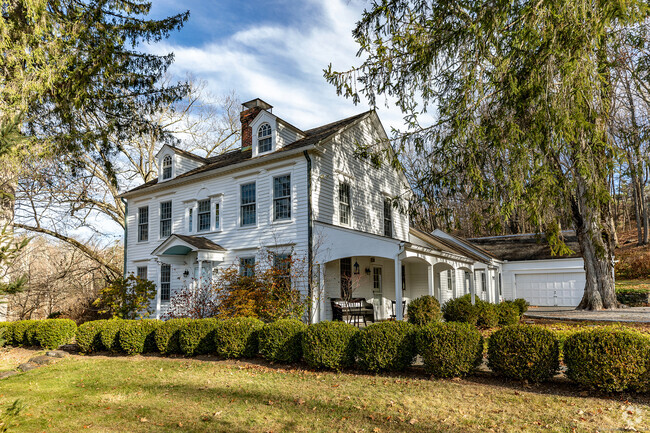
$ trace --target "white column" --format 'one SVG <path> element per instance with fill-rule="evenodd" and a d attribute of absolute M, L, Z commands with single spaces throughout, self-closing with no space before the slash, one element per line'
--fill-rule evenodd
<path fill-rule="evenodd" d="M 401 273 L 401 267 L 402 261 L 400 257 L 396 255 L 395 264 L 395 299 L 396 303 L 395 306 L 396 310 L 395 312 L 396 316 L 396 320 L 403 320 L 402 301 L 402 293 L 401 280 L 402 282 Z"/>
<path fill-rule="evenodd" d="M 473 306 L 475 303 L 475 297 L 476 293 L 475 286 L 475 273 L 472 271 L 470 278 L 470 290 L 471 302 Z"/>
<path fill-rule="evenodd" d="M 433 264 L 430 263 L 428 267 L 428 295 L 431 296 L 435 296 L 434 293 L 434 279 Z"/>
<path fill-rule="evenodd" d="M 160 319 L 161 301 L 161 263 L 156 262 L 154 261 L 155 265 L 157 268 L 156 272 L 157 276 L 156 285 L 157 290 L 156 295 L 156 319 Z"/>
<path fill-rule="evenodd" d="M 202 265 L 203 261 L 199 259 L 198 264 L 198 290 L 200 291 L 202 287 Z"/>

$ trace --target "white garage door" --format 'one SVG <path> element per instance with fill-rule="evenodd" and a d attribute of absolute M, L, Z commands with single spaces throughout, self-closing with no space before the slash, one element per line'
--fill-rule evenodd
<path fill-rule="evenodd" d="M 515 274 L 516 294 L 516 298 L 525 298 L 531 305 L 540 306 L 577 306 L 581 299 L 584 291 L 585 279 L 584 273 L 578 272 L 573 273 L 550 273 L 528 274 Z"/>

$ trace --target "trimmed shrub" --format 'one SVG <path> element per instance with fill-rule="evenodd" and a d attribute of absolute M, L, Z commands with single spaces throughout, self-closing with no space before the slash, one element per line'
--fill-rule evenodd
<path fill-rule="evenodd" d="M 164 322 L 154 330 L 154 336 L 157 349 L 160 353 L 167 354 L 182 354 L 179 341 L 181 330 L 185 325 L 191 321 L 191 319 L 183 318 L 178 318 L 176 319 L 171 319 Z"/>
<path fill-rule="evenodd" d="M 621 288 L 616 288 L 616 294 L 617 300 L 619 303 L 627 305 L 633 307 L 640 307 L 647 306 L 650 302 L 650 291 L 643 289 Z"/>
<path fill-rule="evenodd" d="M 519 310 L 519 313 L 520 317 L 527 311 L 530 305 L 530 303 L 524 299 L 522 298 L 518 298 L 513 301 L 512 302 L 516 305 Z"/>
<path fill-rule="evenodd" d="M 108 350 L 112 352 L 119 352 L 122 350 L 120 346 L 119 338 L 119 334 L 122 324 L 123 320 L 119 319 L 110 319 L 112 320 L 107 320 L 101 330 L 101 341 L 103 346 Z"/>
<path fill-rule="evenodd" d="M 360 330 L 355 339 L 358 365 L 363 369 L 374 372 L 383 371 L 398 371 L 403 370 L 411 364 L 415 355 L 414 332 L 416 328 L 412 324 L 401 321 L 387 321 L 372 324 Z"/>
<path fill-rule="evenodd" d="M 539 326 L 523 325 L 513 325 L 501 329 L 493 333 L 488 340 L 488 365 L 495 374 L 506 378 L 531 381 L 536 383 L 546 381 L 555 375 L 559 369 L 559 343 L 557 337 L 550 331 Z"/>
<path fill-rule="evenodd" d="M 9 328 L 8 330 L 9 322 L 0 322 L 0 348 L 5 346 L 6 343 L 7 345 L 7 339 Z"/>
<path fill-rule="evenodd" d="M 496 305 L 496 308 L 499 326 L 506 326 L 515 325 L 519 323 L 520 317 L 518 306 L 511 301 L 505 301 Z"/>
<path fill-rule="evenodd" d="M 35 326 L 35 339 L 40 346 L 47 349 L 57 349 L 59 346 L 70 343 L 74 340 L 77 328 L 75 322 L 69 319 L 48 319 L 40 322 L 36 328 Z"/>
<path fill-rule="evenodd" d="M 475 305 L 477 313 L 477 320 L 476 325 L 480 328 L 485 329 L 489 329 L 498 326 L 499 322 L 499 317 L 496 305 L 488 302 L 480 301 Z"/>
<path fill-rule="evenodd" d="M 448 300 L 443 306 L 442 309 L 443 317 L 446 322 L 459 322 L 468 323 L 472 325 L 476 325 L 478 320 L 478 312 L 476 305 L 472 305 L 471 300 L 471 295 L 465 295 L 458 298 Z M 476 295 L 475 297 L 475 304 L 482 302 Z"/>
<path fill-rule="evenodd" d="M 215 353 L 219 356 L 225 358 L 230 358 L 253 357 L 257 354 L 259 341 L 258 336 L 259 332 L 264 325 L 262 321 L 256 318 L 246 317 L 235 317 L 218 321 L 214 334 Z"/>
<path fill-rule="evenodd" d="M 265 324 L 259 332 L 259 353 L 267 360 L 273 362 L 291 363 L 300 361 L 302 357 L 302 335 L 307 326 L 303 322 L 293 319 L 282 319 L 271 323 Z"/>
<path fill-rule="evenodd" d="M 217 320 L 212 318 L 206 318 L 204 319 L 192 319 L 181 328 L 179 336 L 179 346 L 183 354 L 188 355 L 196 355 L 209 354 L 215 352 L 214 337 L 214 332 L 217 325 Z"/>
<path fill-rule="evenodd" d="M 348 367 L 353 365 L 355 360 L 355 348 L 354 341 L 356 334 L 360 331 L 355 327 L 347 323 L 339 321 L 325 321 L 315 324 L 309 325 L 303 334 L 302 343 L 303 356 L 308 365 L 313 368 L 321 368 L 339 370 L 344 367 Z"/>
<path fill-rule="evenodd" d="M 449 323 L 430 324 L 423 327 L 416 334 L 416 345 L 418 353 L 422 356 L 426 371 L 436 377 L 442 378 L 453 377 L 462 377 L 473 371 L 483 360 L 483 337 L 475 327 L 468 323 L 449 322 Z"/>
<path fill-rule="evenodd" d="M 612 326 L 578 332 L 568 337 L 564 344 L 564 362 L 567 367 L 567 378 L 587 387 L 610 392 L 615 391 L 623 391 L 629 388 L 637 387 L 647 373 L 648 361 L 650 354 L 650 342 L 647 336 L 633 330 L 613 327 Z"/>
<path fill-rule="evenodd" d="M 91 353 L 101 351 L 106 349 L 102 342 L 101 336 L 101 332 L 107 320 L 97 320 L 83 323 L 77 328 L 76 337 L 76 342 L 79 348 L 82 353 Z"/>
<path fill-rule="evenodd" d="M 34 337 L 35 328 L 38 321 L 34 320 L 25 320 L 19 321 L 11 322 L 9 326 L 10 344 L 14 346 L 27 346 L 31 345 L 31 341 Z"/>
<path fill-rule="evenodd" d="M 126 354 L 131 355 L 152 352 L 157 350 L 154 333 L 161 323 L 159 320 L 143 319 L 144 320 L 123 321 L 119 331 L 119 343 L 121 348 Z"/>
<path fill-rule="evenodd" d="M 412 300 L 408 305 L 408 321 L 415 325 L 423 325 L 428 323 L 439 322 L 442 317 L 439 301 L 433 296 L 426 295 Z"/>

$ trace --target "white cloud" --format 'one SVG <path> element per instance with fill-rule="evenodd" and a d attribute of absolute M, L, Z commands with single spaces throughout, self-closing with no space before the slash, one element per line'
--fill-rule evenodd
<path fill-rule="evenodd" d="M 196 47 L 192 47 L 170 44 L 157 44 L 151 48 L 155 53 L 174 52 L 176 59 L 171 71 L 180 76 L 190 73 L 208 82 L 208 90 L 216 94 L 223 94 L 235 90 L 243 100 L 259 97 L 273 105 L 275 114 L 300 127 L 306 129 L 367 110 L 367 105 L 354 106 L 352 102 L 336 95 L 335 88 L 325 81 L 322 70 L 331 62 L 336 69 L 347 69 L 361 61 L 355 55 L 358 48 L 352 37 L 351 33 L 366 3 L 348 2 L 341 0 L 306 0 L 312 7 L 305 9 L 318 11 L 304 17 L 304 22 L 314 24 L 298 28 L 293 25 L 269 24 L 242 28 L 228 37 Z M 402 116 L 396 108 L 385 109 L 382 105 L 378 111 L 386 129 L 401 126 Z"/>

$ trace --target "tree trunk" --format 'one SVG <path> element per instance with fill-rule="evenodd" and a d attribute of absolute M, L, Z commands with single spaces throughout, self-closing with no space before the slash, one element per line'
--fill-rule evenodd
<path fill-rule="evenodd" d="M 586 191 L 587 187 L 585 179 L 577 178 L 577 194 L 572 200 L 572 212 L 585 269 L 586 275 L 585 293 L 577 309 L 596 310 L 617 308 L 617 303 L 614 284 L 614 246 L 613 227 L 609 225 L 608 209 L 604 209 L 597 203 L 587 197 Z"/>

